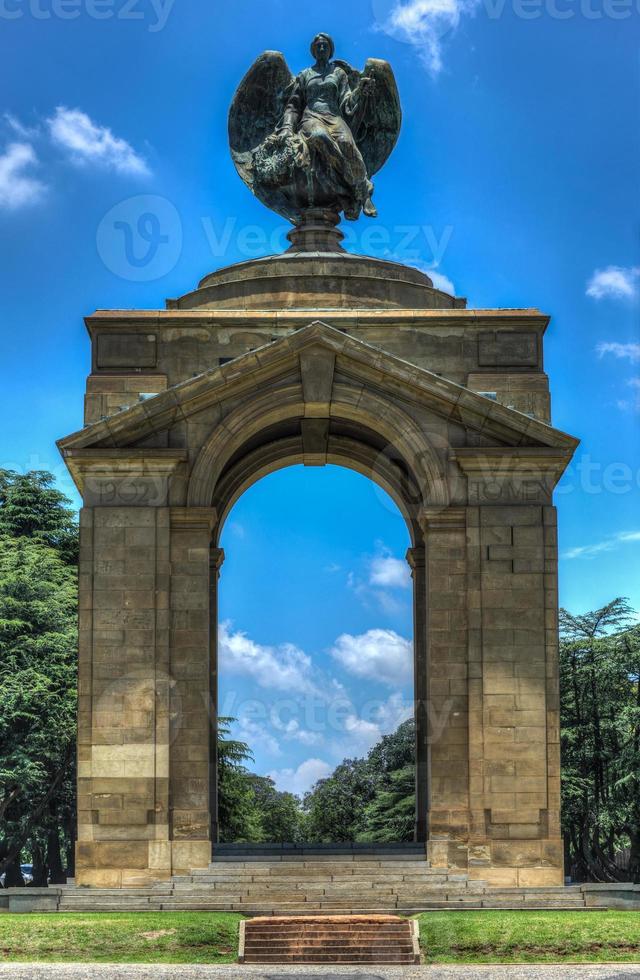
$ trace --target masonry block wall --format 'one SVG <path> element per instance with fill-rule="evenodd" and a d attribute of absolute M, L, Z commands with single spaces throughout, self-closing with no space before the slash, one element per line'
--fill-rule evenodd
<path fill-rule="evenodd" d="M 371 476 L 395 497 L 408 522 L 414 595 L 417 780 L 416 831 L 433 866 L 463 870 L 498 887 L 563 883 L 560 831 L 557 540 L 552 492 L 578 441 L 551 427 L 548 382 L 543 370 L 542 340 L 549 319 L 535 310 L 474 310 L 434 289 L 420 273 L 387 263 L 352 257 L 287 263 L 281 258 L 224 270 L 165 311 L 106 311 L 88 318 L 94 365 L 87 386 L 86 427 L 58 444 L 85 500 L 81 518 L 80 600 L 78 884 L 116 887 L 149 884 L 208 865 L 217 834 L 217 583 L 223 555 L 218 546 L 220 529 L 233 502 L 258 477 L 290 463 L 347 465 Z"/>
<path fill-rule="evenodd" d="M 168 702 L 169 628 L 168 618 L 170 517 L 168 508 L 118 506 L 83 509 L 81 516 L 80 604 L 78 857 L 81 883 L 113 887 L 148 883 L 171 873 L 166 849 L 169 837 L 169 706 Z"/>

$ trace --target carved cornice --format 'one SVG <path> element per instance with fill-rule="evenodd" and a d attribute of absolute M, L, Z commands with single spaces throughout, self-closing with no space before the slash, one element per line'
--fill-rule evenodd
<path fill-rule="evenodd" d="M 216 508 L 200 507 L 171 507 L 170 512 L 171 526 L 172 530 L 205 530 L 212 534 L 218 523 L 218 513 Z M 219 552 L 224 559 L 224 552 L 220 549 L 211 549 Z"/>
<path fill-rule="evenodd" d="M 188 460 L 188 452 L 182 449 L 63 449 L 62 455 L 80 493 L 84 493 L 87 478 L 106 479 L 167 478 L 173 474 L 180 465 Z"/>
<path fill-rule="evenodd" d="M 462 530 L 466 529 L 466 509 L 463 507 L 449 507 L 445 508 L 433 507 L 422 508 L 418 518 L 419 523 L 426 536 L 436 532 Z"/>
<path fill-rule="evenodd" d="M 168 428 L 204 408 L 240 394 L 268 390 L 274 380 L 294 364 L 311 360 L 304 351 L 326 351 L 323 372 L 314 379 L 311 371 L 305 382 L 314 401 L 309 403 L 309 415 L 314 416 L 313 405 L 318 397 L 322 415 L 326 410 L 326 399 L 331 389 L 331 353 L 339 356 L 341 365 L 358 383 L 388 390 L 389 398 L 397 398 L 400 391 L 404 401 L 411 401 L 465 427 L 488 435 L 493 432 L 496 439 L 512 445 L 537 444 L 570 451 L 579 443 L 570 436 L 437 375 L 343 332 L 323 322 L 313 322 L 292 334 L 234 359 L 231 363 L 220 366 L 158 394 L 154 397 L 69 436 L 57 443 L 63 453 L 72 448 L 126 445 Z M 321 381 L 317 395 L 311 390 Z"/>
<path fill-rule="evenodd" d="M 493 481 L 513 477 L 520 479 L 526 477 L 543 479 L 550 489 L 556 485 L 570 462 L 573 454 L 573 448 L 522 447 L 469 447 L 455 449 L 449 456 L 468 477 L 477 480 L 481 479 Z"/>

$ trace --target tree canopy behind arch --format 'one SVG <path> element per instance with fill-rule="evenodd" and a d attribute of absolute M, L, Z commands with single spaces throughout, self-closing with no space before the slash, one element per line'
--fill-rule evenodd
<path fill-rule="evenodd" d="M 54 488 L 51 473 L 18 474 L 0 470 L 0 874 L 8 871 L 8 884 L 22 884 L 19 868 L 21 852 L 26 846 L 35 862 L 44 866 L 46 856 L 50 871 L 59 879 L 62 871 L 60 848 L 64 843 L 71 859 L 75 813 L 75 754 L 77 699 L 76 681 L 77 675 L 77 527 L 74 514 L 64 496 Z"/>

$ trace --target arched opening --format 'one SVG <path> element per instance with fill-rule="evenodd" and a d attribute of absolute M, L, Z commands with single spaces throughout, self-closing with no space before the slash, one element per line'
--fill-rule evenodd
<path fill-rule="evenodd" d="M 424 839 L 426 812 L 425 760 L 416 735 L 415 657 L 413 636 L 415 612 L 414 580 L 408 558 L 415 554 L 413 527 L 386 490 L 352 466 L 305 467 L 285 460 L 283 467 L 267 475 L 245 468 L 241 479 L 230 481 L 216 549 L 218 622 L 217 673 L 214 681 L 220 732 L 213 840 L 276 843 L 395 842 Z M 238 759 L 239 742 L 249 746 L 251 759 Z"/>

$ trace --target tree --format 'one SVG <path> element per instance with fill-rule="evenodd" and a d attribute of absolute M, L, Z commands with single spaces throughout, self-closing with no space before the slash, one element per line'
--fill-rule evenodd
<path fill-rule="evenodd" d="M 261 827 L 261 840 L 265 842 L 280 843 L 298 843 L 304 840 L 304 816 L 301 810 L 299 798 L 291 793 L 277 790 L 274 782 L 271 778 L 252 775 L 250 778 Z"/>
<path fill-rule="evenodd" d="M 355 841 L 400 841 L 413 839 L 415 815 L 415 728 L 413 720 L 407 720 L 394 732 L 385 736 L 370 751 L 365 759 L 344 760 L 331 775 L 321 780 L 305 795 L 304 806 L 308 818 L 307 829 L 312 839 L 324 842 Z"/>
<path fill-rule="evenodd" d="M 53 488 L 51 474 L 34 473 L 23 476 L 0 470 L 0 874 L 7 872 L 7 884 L 22 884 L 19 866 L 22 850 L 27 847 L 36 865 L 42 865 L 40 878 L 47 882 L 48 860 L 56 864 L 56 836 L 59 850 L 61 821 L 66 821 L 63 833 L 69 831 L 68 811 L 75 811 L 74 765 L 76 732 L 77 612 L 77 572 L 73 563 L 77 548 L 77 530 L 66 499 Z M 55 867 L 56 877 L 61 878 L 61 868 Z"/>
<path fill-rule="evenodd" d="M 244 763 L 254 759 L 247 743 L 229 738 L 232 723 L 236 719 L 224 717 L 218 721 L 218 812 L 220 841 L 225 842 L 260 841 L 262 829 L 250 775 Z"/>
<path fill-rule="evenodd" d="M 561 611 L 561 634 L 560 657 L 563 779 L 562 788 L 563 826 L 569 863 L 578 877 L 600 881 L 632 878 L 640 882 L 640 631 L 627 600 L 619 597 L 600 609 L 577 616 Z M 628 846 L 630 855 L 628 868 L 620 868 L 615 856 Z"/>
<path fill-rule="evenodd" d="M 355 841 L 363 808 L 374 799 L 378 782 L 378 776 L 364 759 L 345 759 L 334 771 L 331 775 L 318 781 L 304 797 L 304 808 L 307 814 L 307 828 L 310 840 L 325 843 Z"/>
<path fill-rule="evenodd" d="M 357 834 L 357 841 L 383 843 L 407 841 L 413 839 L 415 824 L 415 770 L 412 765 L 389 772 L 387 782 L 377 792 L 372 802 L 365 807 L 360 824 L 362 829 Z"/>
<path fill-rule="evenodd" d="M 46 471 L 33 471 L 23 475 L 7 470 L 0 469 L 0 535 L 17 539 L 27 538 L 54 548 L 67 564 L 76 564 L 78 551 L 78 532 L 76 518 L 67 498 L 54 487 L 54 476 Z"/>

